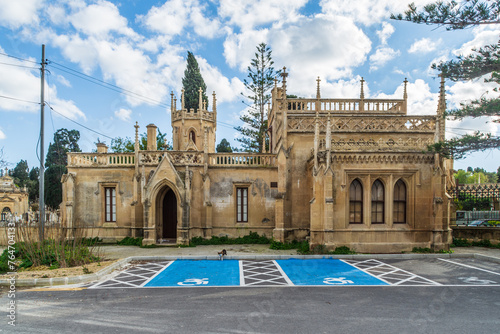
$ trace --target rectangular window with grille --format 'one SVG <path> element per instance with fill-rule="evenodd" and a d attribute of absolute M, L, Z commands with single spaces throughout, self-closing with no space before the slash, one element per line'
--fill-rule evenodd
<path fill-rule="evenodd" d="M 237 200 L 237 222 L 248 222 L 248 188 L 238 187 L 240 188 L 236 188 Z"/>
<path fill-rule="evenodd" d="M 108 222 L 116 222 L 116 188 L 112 187 L 106 187 L 104 188 L 105 196 L 105 221 Z"/>

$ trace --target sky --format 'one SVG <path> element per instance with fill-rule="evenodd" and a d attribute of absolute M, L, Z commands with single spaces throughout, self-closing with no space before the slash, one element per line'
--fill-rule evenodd
<path fill-rule="evenodd" d="M 154 123 L 171 141 L 170 104 L 172 91 L 179 100 L 188 51 L 194 52 L 210 98 L 213 91 L 217 93 L 217 144 L 225 137 L 233 146 L 237 146 L 235 126 L 243 125 L 239 118 L 246 108 L 244 81 L 247 77 L 247 69 L 258 45 L 263 42 L 271 48 L 276 70 L 286 66 L 288 74 L 287 91 L 300 97 L 314 97 L 316 93 L 316 77 L 321 77 L 321 96 L 332 98 L 358 98 L 360 93 L 360 81 L 363 76 L 365 98 L 403 98 L 403 80 L 408 79 L 408 115 L 436 115 L 439 86 L 438 73 L 429 65 L 471 53 L 472 48 L 498 43 L 500 27 L 496 25 L 471 28 L 460 31 L 447 31 L 443 28 L 389 20 L 390 13 L 403 13 L 408 4 L 400 0 L 254 0 L 87 1 L 0 0 L 0 138 L 0 146 L 11 169 L 22 159 L 28 161 L 29 168 L 39 166 L 37 148 L 40 135 L 40 67 L 42 43 L 48 61 L 45 88 L 45 150 L 53 139 L 54 132 L 59 128 L 76 129 L 81 133 L 79 144 L 84 152 L 92 152 L 98 140 L 109 145 L 112 137 L 134 137 L 134 123 L 138 122 L 142 134 L 147 124 Z M 478 80 L 466 82 L 446 82 L 447 106 L 453 108 L 474 98 L 495 96 L 494 85 Z M 447 122 L 446 138 L 479 131 L 500 135 L 500 124 L 492 122 L 491 117 Z M 465 159 L 455 161 L 455 169 L 465 169 L 469 166 L 494 171 L 500 166 L 500 149 L 471 154 Z M 419 7 L 430 0 L 412 0 Z"/>

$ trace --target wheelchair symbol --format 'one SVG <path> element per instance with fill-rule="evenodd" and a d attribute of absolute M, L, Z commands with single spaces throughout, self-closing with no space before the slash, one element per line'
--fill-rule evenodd
<path fill-rule="evenodd" d="M 190 279 L 186 279 L 182 282 L 178 282 L 177 284 L 179 285 L 186 286 L 193 286 L 202 285 L 206 285 L 209 283 L 208 278 L 196 279 L 198 278 L 194 278 Z"/>
<path fill-rule="evenodd" d="M 346 278 L 344 277 L 340 277 L 336 278 L 326 278 L 323 282 L 323 283 L 331 285 L 339 285 L 354 284 L 354 282 L 350 280 L 346 280 Z"/>

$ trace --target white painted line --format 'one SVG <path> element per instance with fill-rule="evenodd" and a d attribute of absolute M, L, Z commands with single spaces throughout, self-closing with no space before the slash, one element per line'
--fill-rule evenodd
<path fill-rule="evenodd" d="M 245 286 L 244 274 L 243 267 L 243 260 L 239 260 L 238 263 L 239 261 L 239 268 L 240 282 L 240 286 Z"/>
<path fill-rule="evenodd" d="M 340 260 L 340 261 L 345 263 L 354 268 L 363 272 L 364 272 L 369 275 L 388 284 L 388 285 L 392 285 L 392 284 L 385 280 L 375 275 L 374 275 L 368 271 L 371 268 L 366 269 L 362 269 L 355 266 L 355 265 L 345 261 L 341 259 Z M 367 261 L 373 261 L 371 260 L 364 260 L 366 261 L 362 261 L 362 263 L 366 262 Z M 376 262 L 383 263 L 379 261 L 378 261 Z"/>
<path fill-rule="evenodd" d="M 438 258 L 439 260 L 455 264 L 461 266 L 473 269 L 482 271 L 496 275 L 499 275 L 500 277 L 500 273 L 499 273 L 484 269 L 472 266 L 460 263 L 449 260 L 444 259 L 440 258 Z"/>
<path fill-rule="evenodd" d="M 176 261 L 171 261 L 160 270 L 154 275 L 139 286 L 137 287 L 143 287 L 162 272 L 172 264 Z"/>
<path fill-rule="evenodd" d="M 276 267 L 282 275 L 285 280 L 288 284 L 289 285 L 294 286 L 294 284 L 289 278 L 283 270 L 276 261 L 277 260 L 272 260 Z"/>

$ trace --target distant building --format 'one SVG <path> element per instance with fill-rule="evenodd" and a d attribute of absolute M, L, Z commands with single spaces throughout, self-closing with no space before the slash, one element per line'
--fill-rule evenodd
<path fill-rule="evenodd" d="M 362 80 L 360 98 L 354 99 L 322 98 L 318 78 L 315 98 L 287 98 L 285 70 L 281 87 L 275 86 L 272 91 L 272 103 L 268 112 L 270 153 L 215 153 L 217 110 L 215 92 L 212 101 L 213 111 L 208 111 L 201 101 L 198 109 L 186 110 L 181 96 L 181 108 L 177 110 L 177 101 L 172 93 L 171 117 L 174 149 L 168 152 L 156 147 L 156 125 L 147 125 L 147 150 L 139 150 L 138 124 L 135 133 L 135 153 L 108 153 L 105 144 L 98 144 L 97 153 L 68 153 L 68 172 L 63 178 L 62 221 L 68 226 L 86 226 L 102 238 L 120 239 L 126 236 L 143 237 L 147 245 L 168 240 L 184 245 L 192 238 L 228 235 L 234 237 L 256 232 L 280 241 L 309 239 L 312 245 L 324 244 L 329 248 L 345 245 L 359 252 L 395 252 L 408 251 L 415 247 L 448 248 L 451 241 L 449 223 L 451 198 L 446 193 L 446 185 L 453 182 L 451 175 L 453 162 L 435 154 L 426 152 L 427 145 L 443 139 L 445 100 L 443 83 L 437 114 L 424 116 L 407 116 L 406 80 L 402 99 L 365 99 Z"/>
<path fill-rule="evenodd" d="M 22 188 L 22 189 L 15 185 L 13 178 L 8 175 L 8 171 L 6 167 L 5 175 L 0 177 L 0 221 L 4 222 L 11 217 L 21 219 L 23 214 L 27 213 L 29 211 L 28 194 L 26 187 Z"/>

